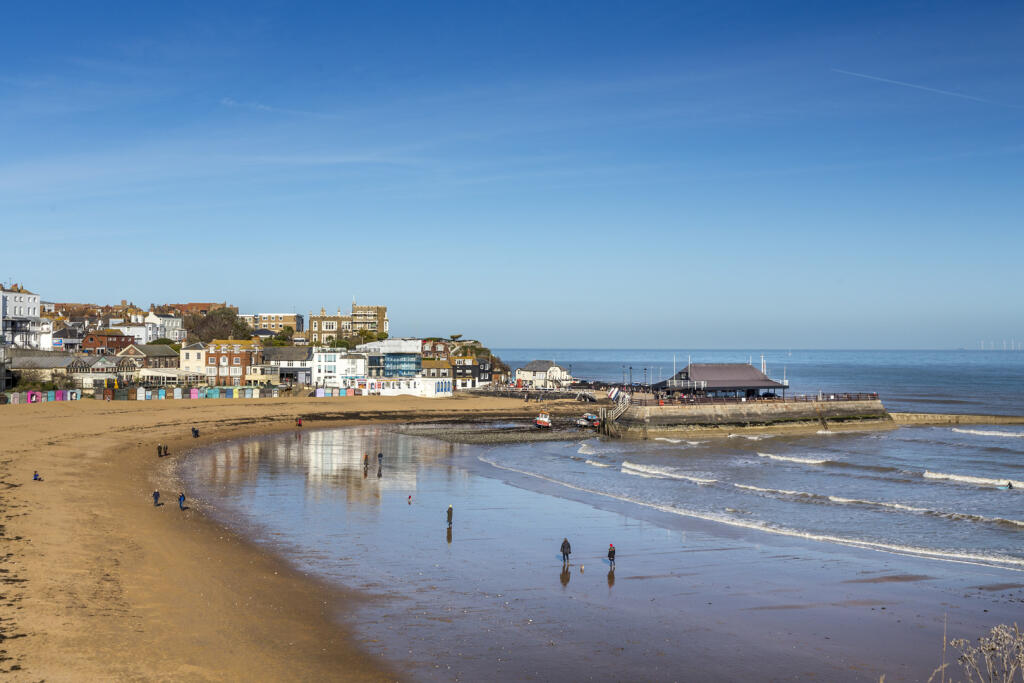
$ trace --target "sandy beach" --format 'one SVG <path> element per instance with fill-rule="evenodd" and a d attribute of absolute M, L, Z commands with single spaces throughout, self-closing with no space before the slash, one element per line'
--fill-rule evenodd
<path fill-rule="evenodd" d="M 937 665 L 945 616 L 957 634 L 971 638 L 1018 613 L 1020 574 L 726 530 L 714 523 L 679 519 L 520 477 L 515 471 L 482 469 L 476 475 L 452 477 L 445 452 L 411 480 L 384 479 L 392 487 L 350 501 L 345 539 L 380 559 L 366 580 L 327 581 L 271 544 L 253 542 L 222 522 L 207 500 L 192 500 L 184 513 L 177 506 L 179 460 L 193 449 L 217 449 L 222 442 L 296 431 L 294 419 L 303 416 L 306 441 L 329 428 L 386 422 L 512 420 L 535 416 L 537 404 L 496 398 L 423 399 L 370 397 L 335 400 L 288 399 L 249 401 L 83 402 L 4 407 L 0 412 L 4 562 L 2 668 L 18 680 L 175 679 L 191 680 L 296 679 L 396 680 L 457 659 L 470 676 L 493 654 L 501 676 L 575 677 L 574 660 L 606 657 L 643 664 L 633 669 L 640 679 L 791 677 L 916 680 Z M 477 622 L 484 628 L 509 621 L 509 609 L 534 610 L 557 635 L 515 624 L 500 643 L 455 639 L 467 652 L 452 650 L 451 636 Z M 570 582 L 548 567 L 565 524 L 585 552 Z M 598 552 L 609 531 L 643 563 L 626 556 L 614 587 Z M 436 529 L 438 510 L 454 500 L 460 512 L 456 543 Z M 449 555 L 448 570 L 413 566 L 420 537 L 427 557 L 437 543 Z M 479 621 L 442 627 L 443 639 L 423 638 L 419 622 L 449 624 L 456 605 Z M 407 599 L 426 594 L 445 603 L 438 613 L 413 609 Z M 332 476 L 351 477 L 347 497 L 357 494 L 363 476 L 353 468 Z M 550 406 L 556 414 L 575 415 L 581 406 L 570 402 Z M 539 546 L 517 538 L 519 528 L 534 529 Z M 513 563 L 493 562 L 511 548 L 517 552 Z M 157 458 L 156 444 L 168 444 L 171 457 Z M 387 549 L 401 544 L 413 552 L 396 556 Z M 159 488 L 164 504 L 154 509 L 151 494 Z M 381 590 L 380 574 L 392 576 L 392 588 Z M 189 427 L 200 428 L 201 439 L 190 438 Z M 416 506 L 405 502 L 408 492 L 416 493 Z M 493 597 L 508 591 L 505 606 Z M 620 654 L 622 632 L 630 646 Z"/>
<path fill-rule="evenodd" d="M 525 417 L 536 413 L 536 405 L 500 399 L 431 400 L 372 397 L 333 402 L 305 399 L 136 402 L 86 401 L 3 407 L 0 411 L 0 474 L 2 486 L 4 609 L 0 668 L 26 680 L 166 679 L 201 680 L 348 678 L 358 680 L 394 679 L 386 664 L 362 654 L 325 608 L 361 599 L 298 573 L 279 560 L 213 523 L 195 509 L 179 512 L 173 461 L 187 449 L 220 440 L 290 429 L 300 414 L 308 426 L 466 416 Z M 166 504 L 154 510 L 150 493 L 159 488 Z M 170 458 L 156 458 L 156 443 L 169 445 Z M 188 431 L 195 424 L 202 437 L 193 441 Z M 43 482 L 31 481 L 34 469 L 42 474 Z"/>

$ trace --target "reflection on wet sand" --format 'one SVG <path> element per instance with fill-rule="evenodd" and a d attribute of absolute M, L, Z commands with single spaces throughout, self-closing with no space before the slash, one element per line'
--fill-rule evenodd
<path fill-rule="evenodd" d="M 318 430 L 296 435 L 294 439 L 271 438 L 239 443 L 229 443 L 195 464 L 197 474 L 216 487 L 223 489 L 245 483 L 255 483 L 261 469 L 272 474 L 303 471 L 307 493 L 315 499 L 334 495 L 334 490 L 343 486 L 348 503 L 380 503 L 380 492 L 390 490 L 416 491 L 419 470 L 449 456 L 459 449 L 458 445 L 401 435 L 382 427 L 363 430 Z M 373 480 L 369 479 L 369 459 L 365 450 L 368 445 L 386 455 L 388 467 L 385 473 L 382 461 Z"/>
<path fill-rule="evenodd" d="M 568 565 L 563 565 L 560 575 L 560 581 L 563 588 L 567 587 L 571 578 L 571 573 L 569 570 Z"/>
<path fill-rule="evenodd" d="M 615 577 L 614 568 L 611 568 L 607 575 L 607 579 L 608 587 L 611 588 L 614 586 L 615 581 Z"/>

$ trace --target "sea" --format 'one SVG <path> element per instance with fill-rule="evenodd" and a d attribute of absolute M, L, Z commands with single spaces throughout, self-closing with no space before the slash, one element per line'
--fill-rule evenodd
<path fill-rule="evenodd" d="M 545 638 L 556 641 L 564 614 L 544 610 L 568 584 L 554 585 L 555 550 L 563 532 L 596 550 L 588 562 L 599 563 L 610 536 L 648 551 L 644 576 L 677 577 L 675 560 L 657 559 L 664 547 L 694 547 L 697 527 L 709 552 L 738 543 L 750 547 L 796 547 L 792 557 L 812 557 L 823 566 L 848 552 L 868 555 L 867 566 L 907 558 L 924 565 L 923 573 L 994 572 L 1010 576 L 989 581 L 1024 586 L 1024 425 L 979 425 L 830 432 L 792 436 L 746 432 L 715 438 L 661 437 L 645 441 L 603 439 L 583 430 L 571 441 L 470 446 L 410 435 L 386 426 L 310 431 L 218 445 L 194 455 L 184 464 L 188 485 L 226 523 L 275 548 L 302 569 L 347 586 L 399 596 L 400 609 L 374 611 L 356 627 L 372 649 L 391 644 L 388 656 L 412 657 L 413 679 L 452 679 L 451 666 L 469 678 L 487 671 L 493 637 L 543 659 Z M 764 352 L 769 375 L 790 380 L 790 393 L 876 391 L 889 410 L 1024 416 L 1024 353 L 948 351 L 783 351 Z M 631 365 L 635 383 L 644 368 L 656 381 L 692 362 L 761 362 L 761 351 L 675 351 L 647 350 L 496 349 L 513 368 L 535 359 L 555 360 L 580 378 L 619 383 Z M 519 600 L 537 600 L 534 616 L 545 623 L 534 643 L 507 619 Z M 655 623 L 637 615 L 629 627 L 658 640 L 666 623 L 684 630 L 675 608 Z M 451 650 L 437 636 L 441 624 L 476 653 L 474 658 Z M 542 571 L 551 562 L 552 584 L 539 594 L 524 577 Z M 458 522 L 454 540 L 441 521 L 446 505 L 454 503 Z M 677 596 L 679 579 L 667 578 L 658 590 Z M 620 660 L 595 653 L 615 673 Z M 514 668 L 503 671 L 518 678 L 538 672 Z M 788 553 L 765 553 L 765 568 Z M 556 662 L 547 662 L 541 678 L 558 671 Z M 630 582 L 620 580 L 613 591 L 625 595 Z M 385 453 L 379 478 L 374 454 Z M 362 469 L 363 453 L 371 454 L 371 468 Z M 610 605 L 591 596 L 597 611 Z M 655 661 L 629 659 L 632 668 Z M 422 505 L 432 510 L 424 516 L 415 511 Z M 653 669 L 640 677 L 661 678 Z"/>

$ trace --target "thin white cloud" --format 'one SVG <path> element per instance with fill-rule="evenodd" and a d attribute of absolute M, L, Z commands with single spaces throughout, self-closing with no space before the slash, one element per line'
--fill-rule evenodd
<path fill-rule="evenodd" d="M 222 106 L 234 108 L 241 108 L 271 113 L 275 113 L 304 116 L 325 119 L 339 119 L 341 116 L 334 114 L 304 110 L 276 107 L 256 102 L 242 102 L 229 97 L 224 97 L 219 101 Z"/>
<path fill-rule="evenodd" d="M 999 102 L 962 93 L 954 92 L 906 82 L 899 81 L 866 74 L 838 69 L 833 68 L 832 71 L 838 73 L 851 76 L 885 83 L 963 99 L 982 103 L 1015 108 L 1022 108 L 1021 106 Z"/>

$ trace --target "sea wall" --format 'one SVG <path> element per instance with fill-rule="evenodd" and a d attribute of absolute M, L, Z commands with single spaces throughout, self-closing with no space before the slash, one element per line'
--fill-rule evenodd
<path fill-rule="evenodd" d="M 926 426 L 931 425 L 973 425 L 1024 424 L 1024 416 L 982 415 L 960 414 L 905 413 L 892 413 L 891 417 L 897 424 Z"/>
<path fill-rule="evenodd" d="M 654 431 L 669 431 L 702 427 L 735 426 L 739 427 L 801 423 L 818 424 L 826 427 L 831 422 L 869 421 L 890 420 L 881 400 L 875 400 L 786 402 L 760 401 L 723 404 L 704 404 L 657 406 L 630 406 L 611 427 L 611 431 L 625 436 Z"/>

